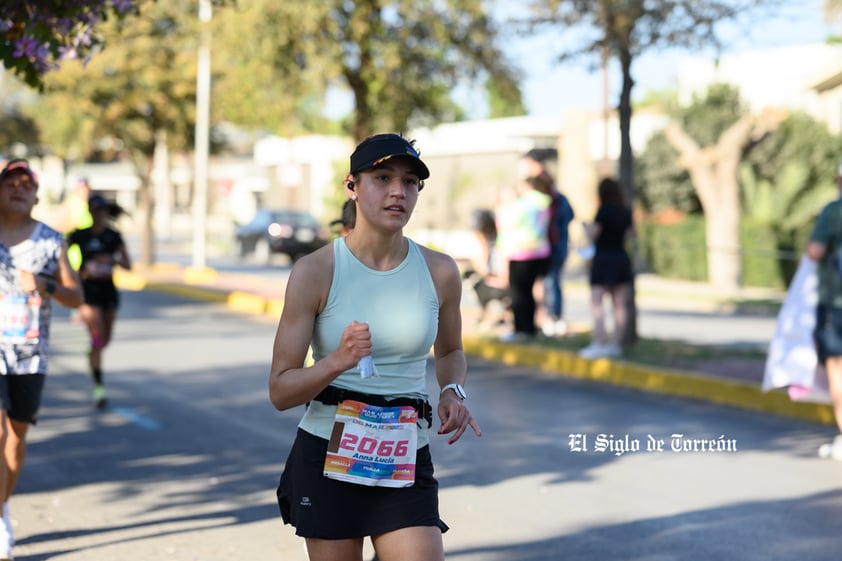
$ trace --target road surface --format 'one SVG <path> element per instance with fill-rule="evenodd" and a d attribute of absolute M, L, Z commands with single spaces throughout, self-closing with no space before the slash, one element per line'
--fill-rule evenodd
<path fill-rule="evenodd" d="M 471 408 L 484 430 L 481 439 L 468 434 L 453 447 L 434 435 L 432 449 L 441 490 L 441 516 L 452 528 L 445 536 L 447 559 L 465 561 L 595 561 L 607 559 L 646 561 L 730 559 L 744 561 L 837 561 L 839 557 L 839 517 L 842 512 L 842 465 L 816 458 L 816 448 L 832 436 L 829 428 L 727 408 L 569 380 L 551 374 L 471 359 L 468 387 Z M 274 324 L 271 320 L 231 313 L 219 305 L 190 301 L 162 294 L 126 292 L 113 345 L 106 350 L 105 371 L 111 406 L 105 413 L 93 410 L 90 381 L 85 372 L 85 331 L 58 312 L 53 332 L 54 356 L 40 421 L 31 431 L 28 462 L 10 506 L 18 540 L 17 561 L 305 561 L 303 543 L 280 521 L 273 493 L 302 410 L 275 412 L 266 394 Z M 696 448 L 713 446 L 714 451 L 682 451 L 687 443 Z M 428 371 L 430 388 L 436 394 L 432 370 Z M 610 441 L 611 446 L 600 452 L 596 445 Z"/>

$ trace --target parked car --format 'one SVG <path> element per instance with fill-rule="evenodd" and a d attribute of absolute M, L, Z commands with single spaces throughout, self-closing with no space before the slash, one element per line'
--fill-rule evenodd
<path fill-rule="evenodd" d="M 237 227 L 235 232 L 238 255 L 244 258 L 252 255 L 257 262 L 269 263 L 273 254 L 285 254 L 293 261 L 327 244 L 330 238 L 329 231 L 311 214 L 303 211 L 287 209 L 258 209 L 251 221 L 246 224 Z"/>

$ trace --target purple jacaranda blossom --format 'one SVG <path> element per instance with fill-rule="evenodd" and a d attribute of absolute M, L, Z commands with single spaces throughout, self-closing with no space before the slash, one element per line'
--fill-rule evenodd
<path fill-rule="evenodd" d="M 30 37 L 24 36 L 14 42 L 13 57 L 16 58 L 25 58 L 30 60 L 34 57 L 39 44 L 36 40 Z"/>
<path fill-rule="evenodd" d="M 57 68 L 57 63 L 52 59 L 49 46 L 45 44 L 41 44 L 37 48 L 35 52 L 34 60 L 32 61 L 34 66 L 39 72 L 44 73 Z"/>
<path fill-rule="evenodd" d="M 58 56 L 59 60 L 74 60 L 78 58 L 78 54 L 77 49 L 69 46 L 61 46 L 58 50 L 59 55 Z"/>
<path fill-rule="evenodd" d="M 134 5 L 132 0 L 113 0 L 113 6 L 115 11 L 120 14 L 124 14 L 128 12 L 133 9 Z"/>
<path fill-rule="evenodd" d="M 0 42 L 5 41 L 11 48 L 1 57 L 6 68 L 13 68 L 32 85 L 40 85 L 42 74 L 58 67 L 58 61 L 72 59 L 89 60 L 101 40 L 97 33 L 97 26 L 112 13 L 119 18 L 137 9 L 138 0 L 62 0 L 58 2 L 9 2 L 0 0 Z"/>

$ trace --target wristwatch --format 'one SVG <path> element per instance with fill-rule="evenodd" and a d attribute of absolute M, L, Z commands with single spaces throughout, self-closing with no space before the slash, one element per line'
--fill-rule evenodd
<path fill-rule="evenodd" d="M 454 391 L 459 398 L 459 399 L 463 401 L 467 399 L 466 393 L 463 387 L 459 384 L 455 383 L 450 383 L 452 384 L 448 384 L 441 389 L 440 395 L 449 389 L 455 390 Z"/>

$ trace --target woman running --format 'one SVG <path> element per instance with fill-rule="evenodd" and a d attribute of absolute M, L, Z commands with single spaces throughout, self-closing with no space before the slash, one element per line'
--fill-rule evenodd
<path fill-rule="evenodd" d="M 131 262 L 122 235 L 111 225 L 111 221 L 123 214 L 123 208 L 99 195 L 94 195 L 89 198 L 88 205 L 93 221 L 92 227 L 74 230 L 68 237 L 68 245 L 79 245 L 82 257 L 79 273 L 84 293 L 84 303 L 79 307 L 80 315 L 90 334 L 89 364 L 94 383 L 93 397 L 97 408 L 104 408 L 107 403 L 102 370 L 102 351 L 110 341 L 119 303 L 119 295 L 113 280 L 113 270 L 115 265 L 130 270 Z"/>

